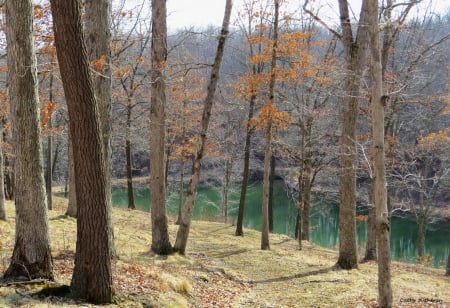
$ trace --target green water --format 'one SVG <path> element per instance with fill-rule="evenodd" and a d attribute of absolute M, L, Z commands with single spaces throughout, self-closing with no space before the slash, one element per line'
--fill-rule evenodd
<path fill-rule="evenodd" d="M 325 247 L 338 249 L 339 233 L 338 206 L 334 203 L 321 201 L 315 203 L 312 208 L 310 222 L 311 226 L 310 241 Z M 393 217 L 391 227 L 391 253 L 394 260 L 413 262 L 417 261 L 416 234 L 417 227 L 413 219 Z M 282 181 L 277 181 L 274 187 L 274 232 L 293 236 L 294 232 L 296 212 L 295 203 L 284 189 Z M 443 223 L 429 224 L 426 237 L 425 253 L 432 256 L 432 265 L 436 267 L 445 267 L 450 245 L 450 225 Z M 200 219 L 222 221 L 221 213 L 220 190 L 213 188 L 199 188 L 193 214 L 193 219 Z M 246 204 L 244 219 L 244 227 L 261 230 L 261 213 L 262 185 L 259 183 L 250 185 L 247 191 Z M 135 193 L 135 202 L 137 209 L 149 211 L 149 188 L 136 188 Z M 229 194 L 229 222 L 236 222 L 239 192 L 237 189 Z M 125 188 L 114 188 L 113 193 L 113 205 L 120 207 L 127 207 L 127 192 Z M 363 254 L 366 238 L 366 229 L 365 222 L 357 222 L 357 239 L 359 251 Z M 178 193 L 172 193 L 168 195 L 167 210 L 169 215 L 178 215 Z"/>

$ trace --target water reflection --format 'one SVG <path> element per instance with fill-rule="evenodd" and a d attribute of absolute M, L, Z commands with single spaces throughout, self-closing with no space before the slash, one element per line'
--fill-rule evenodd
<path fill-rule="evenodd" d="M 339 217 L 337 204 L 324 201 L 314 203 L 312 208 L 310 222 L 311 226 L 310 235 L 311 241 L 325 247 L 338 249 L 339 237 Z M 393 217 L 391 227 L 391 253 L 393 259 L 409 262 L 416 262 L 417 258 L 416 237 L 417 227 L 412 218 L 405 218 Z M 295 203 L 284 189 L 283 183 L 280 181 L 275 184 L 274 195 L 274 232 L 294 236 L 296 211 Z M 432 256 L 432 265 L 436 267 L 444 267 L 447 259 L 450 242 L 450 226 L 445 223 L 437 223 L 429 226 L 426 235 L 425 254 Z M 221 220 L 220 197 L 220 188 L 203 188 L 199 189 L 193 215 L 194 219 Z M 258 183 L 249 186 L 246 201 L 244 220 L 244 227 L 261 230 L 261 215 L 262 185 Z M 145 188 L 138 188 L 135 193 L 136 208 L 149 211 L 149 190 Z M 239 199 L 239 192 L 236 190 L 229 195 L 229 222 L 235 222 L 236 218 Z M 366 239 L 366 222 L 356 222 L 357 230 L 357 240 L 359 252 L 363 255 Z M 116 206 L 127 207 L 126 188 L 116 188 L 113 192 L 113 202 Z M 170 215 L 176 215 L 178 211 L 178 193 L 169 194 L 167 208 Z"/>

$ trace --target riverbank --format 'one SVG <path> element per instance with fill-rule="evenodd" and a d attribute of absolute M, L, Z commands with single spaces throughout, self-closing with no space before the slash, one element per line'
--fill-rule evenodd
<path fill-rule="evenodd" d="M 164 258 L 149 253 L 151 238 L 150 216 L 145 212 L 113 208 L 116 247 L 121 258 L 113 264 L 116 303 L 110 307 L 310 307 L 375 307 L 377 295 L 377 265 L 373 263 L 361 264 L 357 270 L 347 271 L 333 269 L 337 259 L 337 252 L 303 241 L 303 250 L 299 251 L 295 240 L 283 235 L 270 235 L 271 251 L 260 251 L 260 231 L 245 229 L 245 237 L 234 237 L 234 226 L 226 224 L 200 221 L 193 221 L 186 257 L 177 255 Z M 392 270 L 395 307 L 450 307 L 450 278 L 444 276 L 444 271 L 422 266 L 393 262 Z M 69 284 L 72 272 L 77 220 L 63 216 L 67 200 L 55 197 L 54 208 L 49 214 L 51 243 L 57 281 L 62 284 Z M 79 307 L 82 303 L 56 296 L 41 298 L 28 295 L 40 289 L 42 285 L 20 284 L 22 285 L 0 287 L 0 307 L 20 306 Z M 8 201 L 7 210 L 9 217 L 8 222 L 0 222 L 0 272 L 5 271 L 14 243 L 14 206 Z M 173 242 L 178 227 L 170 219 L 169 231 Z"/>

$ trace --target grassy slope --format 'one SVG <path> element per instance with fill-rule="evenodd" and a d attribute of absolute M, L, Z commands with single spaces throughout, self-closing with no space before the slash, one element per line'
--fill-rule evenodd
<path fill-rule="evenodd" d="M 260 251 L 260 232 L 246 229 L 244 238 L 234 237 L 234 227 L 219 223 L 194 221 L 191 230 L 187 258 L 177 255 L 164 258 L 148 253 L 151 240 L 150 215 L 144 212 L 114 209 L 113 215 L 115 226 L 116 247 L 121 259 L 113 263 L 114 281 L 116 293 L 116 306 L 127 307 L 345 307 L 372 307 L 376 305 L 377 268 L 375 263 L 361 264 L 358 270 L 349 271 L 333 270 L 338 253 L 304 242 L 302 251 L 297 250 L 296 241 L 283 235 L 271 235 L 271 251 Z M 450 307 L 450 278 L 443 276 L 443 271 L 416 265 L 393 263 L 394 306 L 399 307 Z M 59 283 L 69 284 L 73 266 L 73 257 L 76 235 L 76 220 L 63 217 L 66 201 L 55 197 L 53 211 L 49 212 L 51 238 L 56 276 Z M 30 297 L 29 294 L 43 287 L 46 283 L 0 286 L 0 307 L 9 307 L 13 305 L 32 307 L 76 307 L 83 303 L 56 296 L 49 296 L 45 298 Z M 0 273 L 7 268 L 14 241 L 14 212 L 12 204 L 8 202 L 7 209 L 9 218 L 7 222 L 0 222 Z M 171 222 L 170 229 L 171 237 L 175 237 L 177 227 Z M 418 302 L 425 298 L 442 302 Z"/>

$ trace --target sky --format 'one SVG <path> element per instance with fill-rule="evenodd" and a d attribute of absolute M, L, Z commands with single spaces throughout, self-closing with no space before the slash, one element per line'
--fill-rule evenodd
<path fill-rule="evenodd" d="M 167 19 L 169 30 L 175 30 L 193 26 L 198 27 L 205 27 L 209 25 L 220 26 L 222 22 L 225 6 L 225 0 L 167 0 L 167 9 L 168 15 Z M 336 17 L 338 12 L 337 7 L 338 0 L 312 0 L 310 1 L 322 5 L 321 12 L 325 15 L 325 19 Z M 425 5 L 430 3 L 434 11 L 441 13 L 450 11 L 450 0 L 423 0 Z M 236 17 L 236 12 L 242 5 L 245 0 L 234 0 L 233 5 L 232 22 L 235 15 Z M 361 0 L 348 0 L 353 6 L 355 11 L 359 12 Z M 289 0 L 293 7 L 303 3 L 304 0 Z M 423 12 L 424 5 L 420 8 Z"/>

